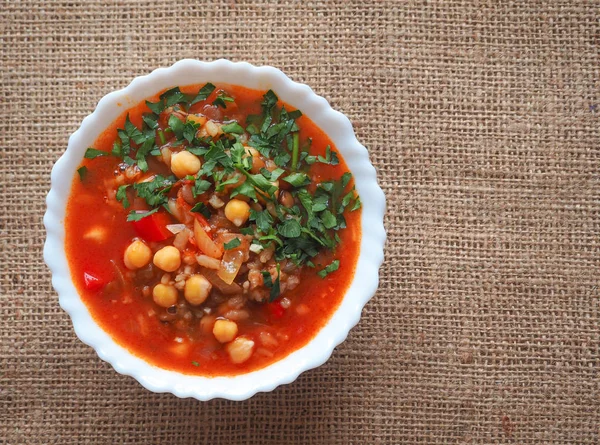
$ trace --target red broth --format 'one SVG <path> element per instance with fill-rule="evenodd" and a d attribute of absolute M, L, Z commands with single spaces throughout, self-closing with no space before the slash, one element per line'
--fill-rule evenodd
<path fill-rule="evenodd" d="M 106 182 L 112 180 L 120 159 L 108 156 L 83 161 L 88 173 L 83 181 L 77 176 L 73 179 L 70 197 L 67 206 L 65 247 L 74 284 L 96 322 L 118 343 L 131 353 L 156 366 L 186 374 L 209 376 L 236 375 L 256 370 L 278 361 L 307 344 L 329 320 L 339 305 L 353 278 L 359 251 L 361 233 L 360 218 L 361 210 L 344 212 L 348 228 L 339 231 L 341 242 L 335 251 L 322 253 L 314 260 L 316 264 L 328 265 L 335 257 L 341 260 L 339 269 L 322 279 L 316 275 L 316 270 L 306 267 L 301 272 L 299 285 L 283 295 L 292 303 L 286 310 L 278 303 L 249 303 L 250 318 L 238 322 L 239 333 L 256 341 L 257 350 L 245 363 L 235 364 L 230 361 L 224 348 L 210 333 L 203 332 L 199 322 L 183 331 L 159 319 L 156 314 L 161 311 L 151 297 L 143 295 L 141 285 L 131 279 L 131 272 L 124 267 L 123 252 L 137 235 L 126 218 L 129 211 L 107 194 Z M 218 85 L 235 98 L 235 103 L 226 109 L 227 117 L 243 121 L 247 115 L 259 113 L 263 92 L 235 86 Z M 94 148 L 109 152 L 117 136 L 117 128 L 123 128 L 127 114 L 134 125 L 141 125 L 142 114 L 150 111 L 143 102 L 125 112 L 108 127 L 95 142 Z M 302 140 L 310 136 L 312 140 L 311 155 L 325 155 L 325 149 L 328 145 L 337 150 L 326 134 L 305 115 L 297 120 Z M 340 154 L 338 165 L 313 164 L 311 174 L 319 180 L 339 179 L 348 169 Z M 124 280 L 123 286 L 119 292 L 107 292 L 102 283 Z M 265 331 L 276 343 L 268 348 L 261 348 L 261 335 Z M 210 99 L 193 106 L 197 110 L 206 109 Z M 181 88 L 185 92 L 197 92 L 201 85 Z M 98 286 L 89 281 L 91 276 L 100 280 Z M 158 100 L 157 95 L 149 100 Z"/>

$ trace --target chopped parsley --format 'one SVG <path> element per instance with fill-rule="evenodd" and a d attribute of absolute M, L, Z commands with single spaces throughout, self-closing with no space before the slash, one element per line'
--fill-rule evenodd
<path fill-rule="evenodd" d="M 137 194 L 137 196 L 145 200 L 150 207 L 154 207 L 161 206 L 167 203 L 168 198 L 167 195 L 176 180 L 175 176 L 169 177 L 164 177 L 160 175 L 156 175 L 152 180 L 133 184 L 133 187 Z"/>
<path fill-rule="evenodd" d="M 239 238 L 235 238 L 230 241 L 225 243 L 224 244 L 224 249 L 226 250 L 230 250 L 235 249 L 235 248 L 240 246 L 241 244 L 241 242 Z"/>
<path fill-rule="evenodd" d="M 201 214 L 204 218 L 208 219 L 211 215 L 211 213 L 207 206 L 203 203 L 201 202 L 200 201 L 191 208 L 191 212 L 197 213 Z"/>
<path fill-rule="evenodd" d="M 157 212 L 159 209 L 158 207 L 154 209 L 146 212 L 140 211 L 131 211 L 127 217 L 127 221 L 130 222 L 138 221 Z"/>
<path fill-rule="evenodd" d="M 245 130 L 244 129 L 240 124 L 234 121 L 234 122 L 224 125 L 222 127 L 223 132 L 227 134 L 243 134 Z"/>
<path fill-rule="evenodd" d="M 116 199 L 123 204 L 123 206 L 126 210 L 130 205 L 130 203 L 127 197 L 127 189 L 130 185 L 120 185 L 118 189 L 116 195 Z"/>
<path fill-rule="evenodd" d="M 270 289 L 269 302 L 275 301 L 280 295 L 280 265 L 278 262 L 276 266 L 277 276 L 274 282 L 272 279 L 272 276 L 268 271 L 264 270 L 262 272 L 263 277 L 263 281 L 266 287 Z"/>
<path fill-rule="evenodd" d="M 83 181 L 85 178 L 88 172 L 88 170 L 86 166 L 83 166 L 79 168 L 78 167 L 77 172 L 81 181 Z"/>
<path fill-rule="evenodd" d="M 214 105 L 219 107 L 226 108 L 227 107 L 226 103 L 229 103 L 234 102 L 234 98 L 227 96 L 227 95 L 224 91 L 220 91 L 217 96 L 217 98 L 211 103 Z"/>
<path fill-rule="evenodd" d="M 94 159 L 98 157 L 107 156 L 111 154 L 107 152 L 100 150 L 95 149 L 91 147 L 89 148 L 87 148 L 87 149 L 84 156 L 86 159 Z"/>
<path fill-rule="evenodd" d="M 328 265 L 316 274 L 320 275 L 319 276 L 319 277 L 324 278 L 331 273 L 338 270 L 339 269 L 340 261 L 338 260 L 334 260 Z"/>

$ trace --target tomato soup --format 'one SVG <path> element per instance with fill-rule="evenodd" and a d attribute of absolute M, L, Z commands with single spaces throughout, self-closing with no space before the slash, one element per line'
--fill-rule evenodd
<path fill-rule="evenodd" d="M 124 112 L 89 148 L 73 182 L 66 217 L 66 251 L 74 283 L 96 322 L 118 343 L 152 365 L 182 373 L 209 376 L 234 375 L 257 370 L 279 360 L 308 343 L 330 319 L 352 281 L 360 246 L 360 200 L 345 162 L 325 133 L 303 114 L 278 100 L 274 93 L 211 83 L 170 89 Z"/>

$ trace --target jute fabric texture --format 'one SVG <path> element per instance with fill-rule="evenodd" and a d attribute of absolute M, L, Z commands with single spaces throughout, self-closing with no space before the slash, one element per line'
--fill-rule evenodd
<path fill-rule="evenodd" d="M 0 11 L 0 443 L 13 444 L 497 444 L 600 444 L 600 3 L 596 1 L 232 1 L 14 1 L 1 0 Z M 41 255 L 45 236 L 42 221 L 52 165 L 64 151 L 69 136 L 104 94 L 127 85 L 132 78 L 184 58 L 212 60 L 220 57 L 276 66 L 295 80 L 306 83 L 352 120 L 359 140 L 367 146 L 389 203 L 385 223 L 389 235 L 379 291 L 366 307 L 361 321 L 324 367 L 303 374 L 295 383 L 240 403 L 218 400 L 205 403 L 148 392 L 132 379 L 116 373 L 76 338 L 68 316 L 60 309 Z"/>

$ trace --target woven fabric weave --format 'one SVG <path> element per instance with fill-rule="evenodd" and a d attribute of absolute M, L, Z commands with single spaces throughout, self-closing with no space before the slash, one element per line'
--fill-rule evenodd
<path fill-rule="evenodd" d="M 49 444 L 388 444 L 443 443 L 600 444 L 600 4 L 596 1 L 312 1 L 213 1 L 209 2 L 0 0 L 0 313 L 0 444 Z M 132 78 L 184 58 L 211 60 L 221 57 L 277 66 L 295 80 L 307 83 L 353 121 L 359 140 L 367 146 L 388 200 L 386 257 L 379 291 L 364 310 L 363 319 L 325 365 L 302 375 L 296 382 L 244 402 L 180 400 L 169 394 L 152 394 L 128 377 L 117 374 L 76 338 L 67 314 L 60 309 L 42 258 L 44 200 L 53 163 L 64 152 L 69 136 L 102 96 L 129 83 Z"/>

